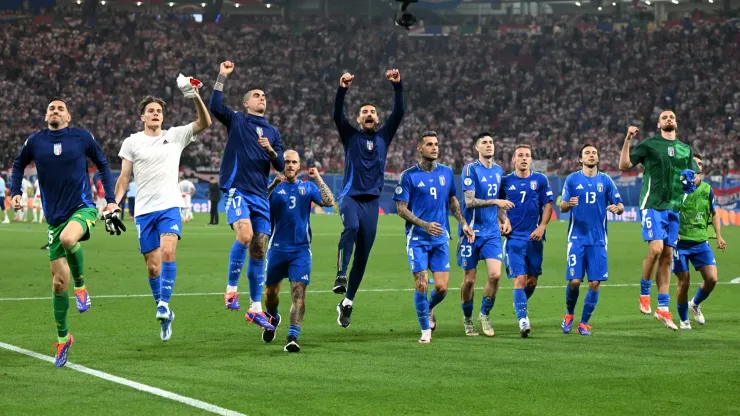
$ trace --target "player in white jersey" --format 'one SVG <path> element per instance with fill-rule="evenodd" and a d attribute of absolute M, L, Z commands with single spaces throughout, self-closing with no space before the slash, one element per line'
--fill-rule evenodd
<path fill-rule="evenodd" d="M 44 215 L 42 207 L 41 195 L 41 191 L 38 179 L 36 179 L 33 184 L 35 192 L 35 195 L 33 201 L 33 223 L 42 223 L 44 219 Z"/>
<path fill-rule="evenodd" d="M 182 210 L 182 217 L 184 222 L 188 222 L 193 219 L 192 206 L 192 197 L 195 192 L 195 185 L 191 181 L 186 179 L 182 179 L 179 183 L 179 188 L 182 195 L 183 201 L 184 206 Z"/>
<path fill-rule="evenodd" d="M 135 220 L 140 247 L 147 266 L 150 287 L 157 305 L 156 318 L 161 324 L 161 340 L 168 341 L 172 334 L 171 323 L 175 315 L 168 306 L 176 278 L 175 250 L 181 235 L 182 222 L 181 211 L 183 201 L 178 184 L 178 175 L 181 153 L 188 144 L 196 139 L 197 134 L 212 124 L 207 108 L 196 91 L 202 85 L 199 81 L 181 74 L 176 81 L 185 98 L 193 98 L 198 116 L 197 120 L 189 124 L 164 130 L 162 126 L 165 115 L 165 103 L 161 99 L 149 96 L 142 101 L 139 108 L 144 130 L 130 136 L 124 140 L 119 155 L 122 159 L 122 168 L 115 190 L 116 202 L 125 198 L 132 172 L 137 182 Z"/>
<path fill-rule="evenodd" d="M 18 221 L 25 222 L 27 217 L 29 196 L 34 193 L 32 183 L 25 178 L 22 179 L 22 183 L 21 208 L 16 211 L 16 215 L 15 219 Z"/>

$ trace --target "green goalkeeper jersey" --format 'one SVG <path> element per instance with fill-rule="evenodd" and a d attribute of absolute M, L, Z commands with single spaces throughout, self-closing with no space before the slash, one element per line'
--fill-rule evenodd
<path fill-rule="evenodd" d="M 681 172 L 685 169 L 691 169 L 698 173 L 699 169 L 693 158 L 693 153 L 690 146 L 678 140 L 669 140 L 659 136 L 655 136 L 639 143 L 630 153 L 630 160 L 633 165 L 642 164 L 644 169 L 643 180 L 640 198 L 640 209 L 670 210 L 678 212 L 683 201 L 684 193 L 680 177 Z"/>

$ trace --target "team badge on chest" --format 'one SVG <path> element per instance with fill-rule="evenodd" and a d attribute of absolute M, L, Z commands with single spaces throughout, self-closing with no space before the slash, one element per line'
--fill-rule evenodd
<path fill-rule="evenodd" d="M 374 143 L 371 141 L 367 140 L 366 142 L 366 146 L 367 150 L 372 151 L 374 147 Z"/>
<path fill-rule="evenodd" d="M 259 137 L 263 137 L 263 129 L 260 127 L 256 127 L 256 132 Z"/>
<path fill-rule="evenodd" d="M 444 176 L 439 176 L 439 181 L 440 185 L 444 186 L 446 182 Z"/>
<path fill-rule="evenodd" d="M 299 188 L 298 190 L 300 195 L 305 195 L 306 193 L 306 189 L 304 188 Z"/>
<path fill-rule="evenodd" d="M 675 153 L 675 151 L 674 147 L 668 147 L 668 154 L 670 157 L 674 157 Z"/>
<path fill-rule="evenodd" d="M 603 185 L 602 183 L 598 183 L 597 186 L 597 190 L 599 193 L 603 192 Z"/>
<path fill-rule="evenodd" d="M 53 150 L 54 154 L 58 156 L 61 155 L 62 151 L 62 144 L 60 143 L 55 143 L 53 147 Z"/>
<path fill-rule="evenodd" d="M 535 181 L 530 181 L 530 187 L 532 190 L 536 190 L 537 188 L 537 182 Z"/>

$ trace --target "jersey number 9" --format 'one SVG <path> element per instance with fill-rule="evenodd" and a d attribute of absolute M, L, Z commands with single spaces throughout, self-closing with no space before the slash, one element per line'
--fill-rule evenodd
<path fill-rule="evenodd" d="M 430 187 L 430 193 L 434 198 L 436 201 L 437 197 L 437 192 L 435 187 Z"/>

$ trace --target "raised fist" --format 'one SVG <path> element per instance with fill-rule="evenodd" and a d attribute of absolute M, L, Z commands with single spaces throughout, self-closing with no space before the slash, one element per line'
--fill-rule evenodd
<path fill-rule="evenodd" d="M 628 139 L 632 139 L 639 131 L 639 128 L 635 126 L 630 126 L 628 129 L 627 137 Z"/>
<path fill-rule="evenodd" d="M 341 76 L 340 81 L 340 86 L 344 88 L 348 88 L 351 84 L 355 76 L 349 73 L 345 73 Z"/>
<path fill-rule="evenodd" d="M 220 74 L 226 76 L 233 72 L 234 68 L 234 64 L 230 61 L 225 61 L 220 64 Z"/>
<path fill-rule="evenodd" d="M 397 69 L 394 69 L 386 71 L 386 78 L 390 81 L 394 83 L 396 83 L 400 82 L 401 78 L 400 77 L 400 71 Z"/>

